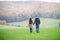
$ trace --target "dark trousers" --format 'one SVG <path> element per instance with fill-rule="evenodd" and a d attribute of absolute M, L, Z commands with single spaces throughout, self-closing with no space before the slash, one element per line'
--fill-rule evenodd
<path fill-rule="evenodd" d="M 30 33 L 32 33 L 32 28 L 30 28 Z"/>
<path fill-rule="evenodd" d="M 36 31 L 38 34 L 39 30 L 39 25 L 36 25 Z"/>

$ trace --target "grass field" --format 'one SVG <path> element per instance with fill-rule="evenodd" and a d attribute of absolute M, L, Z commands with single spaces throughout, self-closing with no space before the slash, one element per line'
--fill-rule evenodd
<path fill-rule="evenodd" d="M 0 40 L 60 40 L 60 27 L 59 29 L 58 25 L 60 21 L 60 18 L 59 20 L 57 19 L 50 19 L 46 18 L 48 19 L 44 18 L 41 18 L 40 32 L 41 33 L 36 33 L 35 29 L 36 30 L 34 25 L 33 32 L 34 33 L 29 33 L 29 29 L 30 28 L 26 27 L 28 23 L 28 20 L 22 22 L 10 23 L 7 24 L 14 24 L 19 25 L 17 24 L 22 25 L 23 28 L 18 27 L 14 27 L 5 25 L 0 25 Z"/>

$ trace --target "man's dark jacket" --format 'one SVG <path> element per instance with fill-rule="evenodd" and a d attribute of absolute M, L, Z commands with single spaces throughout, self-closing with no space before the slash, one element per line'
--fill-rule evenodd
<path fill-rule="evenodd" d="M 36 25 L 39 25 L 40 24 L 40 20 L 41 19 L 37 18 L 35 20 Z"/>

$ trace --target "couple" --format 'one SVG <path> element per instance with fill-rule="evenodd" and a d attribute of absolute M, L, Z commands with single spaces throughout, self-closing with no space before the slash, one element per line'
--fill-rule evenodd
<path fill-rule="evenodd" d="M 32 33 L 32 28 L 35 23 L 36 27 L 36 32 L 39 33 L 39 29 L 40 19 L 37 17 L 36 17 L 34 22 L 33 24 L 32 18 L 29 19 L 29 23 L 30 33 Z"/>

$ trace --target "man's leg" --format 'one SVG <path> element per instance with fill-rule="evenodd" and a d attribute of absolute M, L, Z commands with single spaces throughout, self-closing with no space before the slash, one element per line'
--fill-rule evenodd
<path fill-rule="evenodd" d="M 39 31 L 39 24 L 38 26 L 38 33 Z"/>
<path fill-rule="evenodd" d="M 36 25 L 36 31 L 38 34 L 39 30 L 39 25 Z"/>

